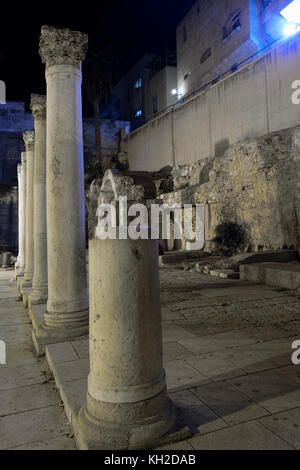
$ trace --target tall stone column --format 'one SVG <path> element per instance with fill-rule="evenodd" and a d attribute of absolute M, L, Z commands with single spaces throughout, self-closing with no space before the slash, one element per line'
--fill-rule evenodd
<path fill-rule="evenodd" d="M 79 411 L 77 439 L 81 449 L 133 449 L 146 448 L 156 443 L 172 429 L 175 419 L 174 408 L 166 393 L 165 373 L 163 368 L 159 273 L 158 268 L 158 248 L 156 240 L 100 240 L 95 238 L 89 241 L 89 262 L 90 330 L 90 373 L 88 379 L 87 404 Z"/>
<path fill-rule="evenodd" d="M 20 260 L 20 238 L 21 227 L 20 216 L 21 196 L 21 175 L 22 165 L 20 164 L 17 165 L 18 185 L 18 253 L 17 260 L 15 264 L 15 269 L 19 268 Z"/>
<path fill-rule="evenodd" d="M 27 131 L 23 133 L 23 138 L 25 143 L 26 153 L 26 223 L 26 255 L 24 279 L 22 285 L 24 287 L 31 287 L 33 278 L 34 260 L 34 248 L 33 227 L 34 205 L 33 183 L 34 179 L 34 131 Z"/>
<path fill-rule="evenodd" d="M 82 108 L 81 89 L 82 80 L 81 65 L 88 40 L 85 34 L 65 29 L 61 30 L 44 25 L 41 32 L 40 45 L 40 53 L 42 60 L 46 65 L 47 99 L 47 132 L 46 141 L 47 163 L 46 167 L 47 177 L 47 233 L 48 255 L 48 302 L 43 324 L 36 332 L 36 344 L 43 345 L 88 334 L 88 302 L 86 285 L 85 230 L 85 208 L 83 154 Z"/>
<path fill-rule="evenodd" d="M 23 276 L 25 268 L 26 244 L 26 152 L 22 152 L 21 157 L 21 168 L 19 182 L 19 259 L 18 274 Z"/>
<path fill-rule="evenodd" d="M 46 212 L 46 97 L 38 95 L 31 95 L 31 108 L 34 119 L 35 135 L 35 151 L 34 174 L 34 272 L 32 286 L 33 289 L 29 297 L 30 305 L 45 303 L 48 297 L 48 290 L 47 253 L 47 235 Z"/>

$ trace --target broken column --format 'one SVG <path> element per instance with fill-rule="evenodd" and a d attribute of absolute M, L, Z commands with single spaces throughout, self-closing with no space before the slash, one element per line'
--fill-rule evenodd
<path fill-rule="evenodd" d="M 80 411 L 78 419 L 76 438 L 81 449 L 138 449 L 150 447 L 168 434 L 174 425 L 175 413 L 172 403 L 167 396 L 162 354 L 162 339 L 158 261 L 158 240 L 107 239 L 103 240 L 97 238 L 97 228 L 89 242 L 89 285 L 90 307 L 90 370 L 86 405 Z M 117 175 L 111 186 L 109 180 L 113 176 L 113 172 L 107 172 L 108 178 L 104 177 L 102 192 L 110 203 L 116 194 L 116 182 L 122 190 L 128 190 L 128 195 L 142 195 L 144 187 L 132 185 L 133 179 L 128 176 L 123 178 Z"/>
<path fill-rule="evenodd" d="M 22 152 L 21 157 L 21 163 L 20 170 L 18 191 L 19 203 L 18 209 L 19 227 L 19 243 L 18 266 L 18 274 L 22 276 L 24 274 L 25 266 L 26 240 L 26 152 Z"/>
<path fill-rule="evenodd" d="M 47 236 L 46 213 L 46 97 L 39 95 L 31 95 L 31 108 L 34 119 L 35 135 L 35 152 L 34 175 L 34 267 L 34 272 L 32 286 L 33 289 L 29 297 L 30 304 L 34 305 L 46 303 L 48 295 L 48 285 L 47 280 L 48 276 L 47 269 Z"/>
<path fill-rule="evenodd" d="M 34 206 L 34 195 L 33 191 L 34 173 L 34 131 L 25 131 L 23 135 L 26 151 L 26 237 L 26 252 L 25 269 L 24 278 L 22 283 L 22 287 L 31 287 L 32 283 L 34 264 L 34 247 L 33 228 Z"/>
<path fill-rule="evenodd" d="M 86 284 L 86 262 L 84 180 L 81 85 L 82 80 L 81 67 L 88 40 L 85 34 L 67 29 L 61 30 L 44 25 L 41 32 L 40 45 L 40 53 L 42 60 L 46 65 L 47 99 L 47 141 L 46 145 L 47 161 L 46 165 L 47 179 L 46 191 L 47 207 L 48 280 L 48 302 L 43 324 L 35 333 L 36 346 L 65 340 L 88 334 L 88 302 Z"/>

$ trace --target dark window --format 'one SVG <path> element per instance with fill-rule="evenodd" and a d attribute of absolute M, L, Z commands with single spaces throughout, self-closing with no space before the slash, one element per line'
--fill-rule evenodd
<path fill-rule="evenodd" d="M 158 99 L 156 94 L 153 98 L 153 114 L 156 114 L 158 111 Z"/>
<path fill-rule="evenodd" d="M 238 10 L 233 13 L 230 16 L 223 27 L 223 40 L 225 41 L 231 37 L 235 34 L 240 31 L 241 27 L 241 22 L 240 18 L 241 12 L 242 11 Z"/>
<path fill-rule="evenodd" d="M 212 53 L 212 49 L 210 48 L 208 48 L 203 54 L 201 57 L 200 62 L 201 64 L 205 62 L 210 56 L 211 58 Z"/>

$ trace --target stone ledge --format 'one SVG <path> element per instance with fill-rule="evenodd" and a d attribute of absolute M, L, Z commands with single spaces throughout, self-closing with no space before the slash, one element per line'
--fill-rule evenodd
<path fill-rule="evenodd" d="M 274 287 L 292 290 L 300 289 L 300 263 L 266 263 L 246 265 L 240 265 L 240 274 L 241 280 L 256 282 L 265 284 Z"/>
<path fill-rule="evenodd" d="M 38 305 L 31 305 L 30 300 L 29 303 L 28 310 L 34 331 L 35 330 L 43 323 L 44 319 L 44 314 L 47 308 L 47 304 L 46 303 Z"/>

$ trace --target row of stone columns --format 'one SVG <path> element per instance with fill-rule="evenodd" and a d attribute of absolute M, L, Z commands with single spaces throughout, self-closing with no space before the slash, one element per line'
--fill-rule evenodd
<path fill-rule="evenodd" d="M 23 154 L 19 182 L 20 204 L 19 208 L 20 242 L 18 266 L 21 274 L 25 257 L 24 287 L 33 286 L 28 300 L 32 306 L 48 301 L 43 324 L 33 332 L 34 341 L 38 350 L 48 344 L 76 338 L 90 333 L 90 371 L 86 404 L 81 409 L 75 434 L 80 448 L 91 449 L 101 448 L 114 449 L 147 447 L 171 430 L 174 423 L 174 410 L 166 392 L 165 374 L 163 369 L 157 243 L 151 240 L 91 240 L 89 245 L 90 281 L 90 321 L 86 285 L 84 180 L 81 88 L 81 62 L 84 58 L 88 40 L 86 34 L 44 26 L 40 40 L 40 55 L 46 66 L 47 98 L 32 94 L 31 107 L 34 118 L 35 132 L 25 132 L 26 158 Z M 26 171 L 26 195 L 24 188 Z"/>

